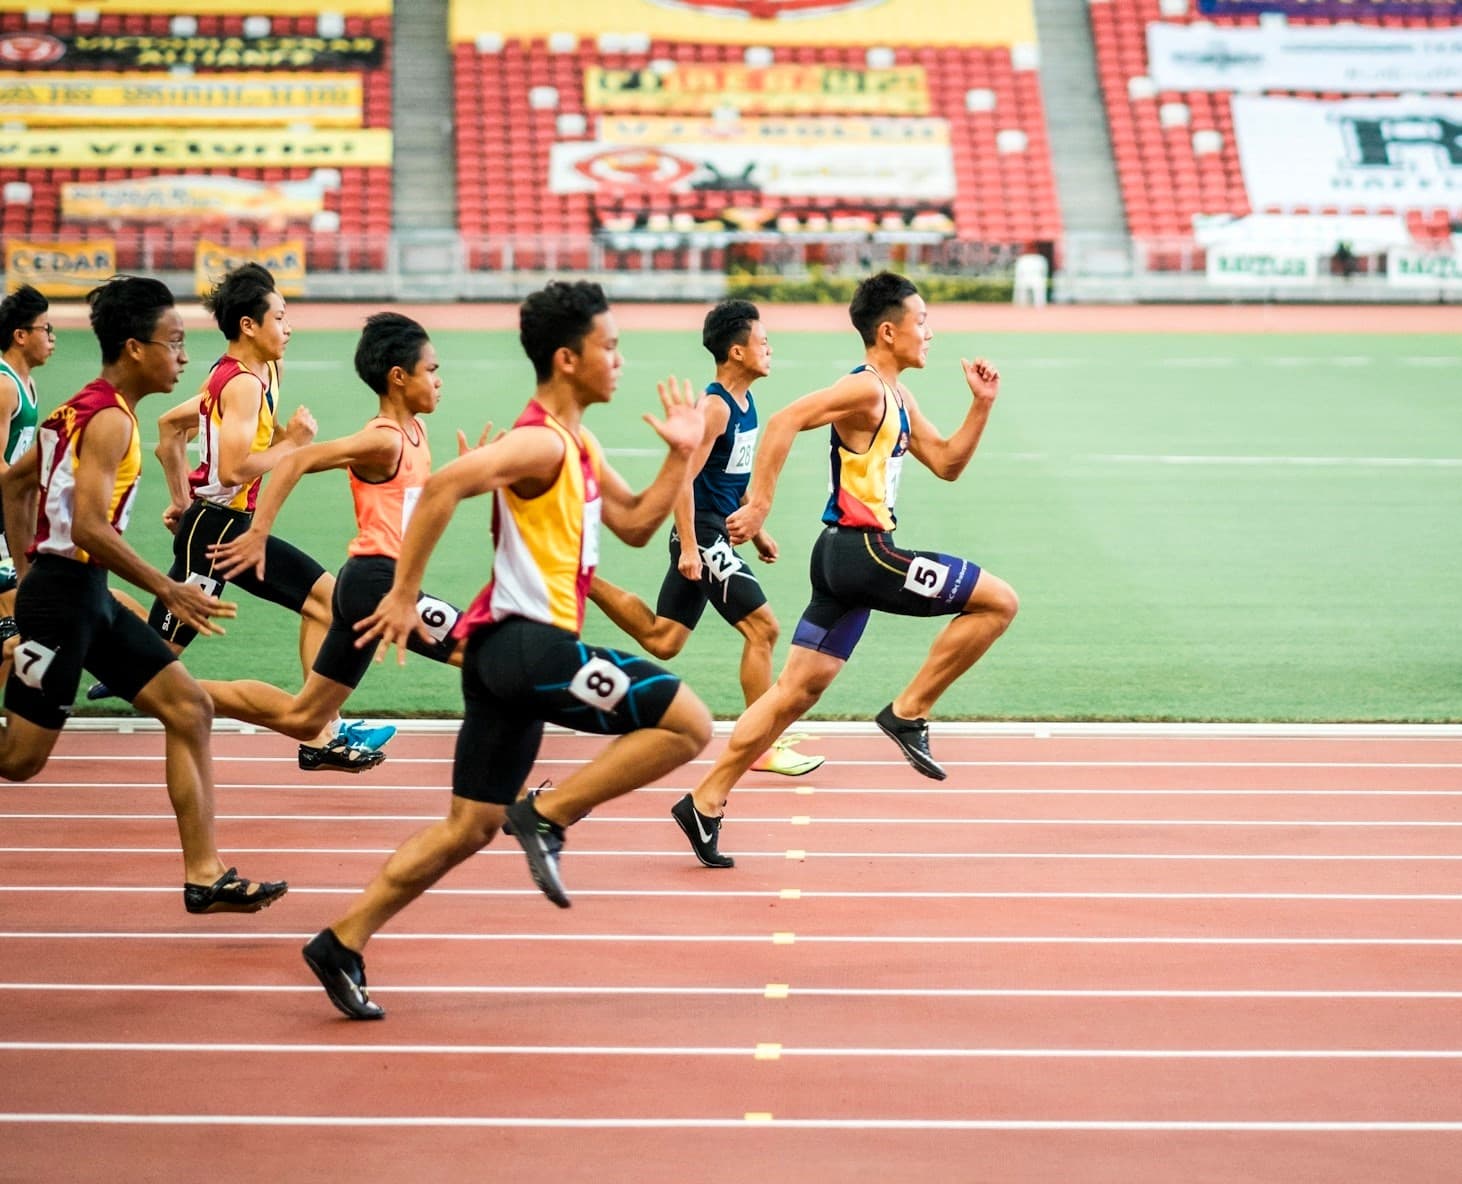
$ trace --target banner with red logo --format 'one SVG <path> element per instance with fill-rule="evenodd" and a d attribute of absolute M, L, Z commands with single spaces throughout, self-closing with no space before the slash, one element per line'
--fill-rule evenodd
<path fill-rule="evenodd" d="M 901 115 L 926 115 L 930 109 L 929 91 L 923 66 L 860 69 L 808 64 L 780 64 L 758 67 L 741 64 L 684 64 L 663 69 L 607 68 L 591 65 L 584 70 L 585 104 L 589 111 L 670 111 L 682 113 L 710 113 L 728 105 L 747 115 L 771 114 L 854 113 Z"/>
<path fill-rule="evenodd" d="M 592 5 L 579 0 L 535 0 L 530 4 L 506 4 L 501 0 L 452 0 L 450 33 L 453 41 L 473 41 L 482 33 L 514 38 L 542 37 L 567 31 L 589 38 L 632 33 L 678 41 L 776 45 L 1008 45 L 1037 41 L 1031 0 L 598 0 Z"/>

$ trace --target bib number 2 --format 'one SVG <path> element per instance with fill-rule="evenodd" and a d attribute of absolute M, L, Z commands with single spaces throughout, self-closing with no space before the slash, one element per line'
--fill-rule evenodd
<path fill-rule="evenodd" d="M 620 668 L 604 658 L 594 657 L 581 666 L 567 688 L 573 696 L 582 702 L 601 711 L 610 712 L 614 710 L 629 690 L 631 683 L 630 677 Z"/>

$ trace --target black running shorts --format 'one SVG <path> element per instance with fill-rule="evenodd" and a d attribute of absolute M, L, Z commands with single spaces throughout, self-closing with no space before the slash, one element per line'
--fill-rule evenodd
<path fill-rule="evenodd" d="M 671 531 L 669 546 L 670 562 L 660 590 L 656 611 L 658 616 L 673 620 L 693 631 L 709 602 L 728 624 L 735 625 L 767 602 L 766 595 L 751 567 L 733 548 L 728 536 L 724 517 L 714 514 L 698 513 L 694 520 L 696 540 L 702 558 L 702 572 L 699 581 L 689 581 L 677 570 L 683 546 L 677 529 Z"/>

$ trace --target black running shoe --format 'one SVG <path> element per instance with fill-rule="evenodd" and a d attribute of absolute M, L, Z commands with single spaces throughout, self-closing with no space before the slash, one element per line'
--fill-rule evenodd
<path fill-rule="evenodd" d="M 0 617 L 0 644 L 11 638 L 20 636 L 18 626 L 13 616 Z"/>
<path fill-rule="evenodd" d="M 671 808 L 670 813 L 685 834 L 699 862 L 709 868 L 729 868 L 734 866 L 735 859 L 718 851 L 718 841 L 722 818 L 704 816 L 695 808 L 692 794 L 687 794 Z"/>
<path fill-rule="evenodd" d="M 875 721 L 878 727 L 897 744 L 910 765 L 923 776 L 940 781 L 947 779 L 947 773 L 934 759 L 929 751 L 927 719 L 905 719 L 896 715 L 890 703 L 878 713 Z"/>
<path fill-rule="evenodd" d="M 298 767 L 305 771 L 336 771 L 359 773 L 376 767 L 386 759 L 384 753 L 378 750 L 351 745 L 343 736 L 336 736 L 328 744 L 321 746 L 300 745 L 298 751 Z"/>
<path fill-rule="evenodd" d="M 559 877 L 558 866 L 560 854 L 564 845 L 564 833 L 562 828 L 538 814 L 531 799 L 525 797 L 508 807 L 505 830 L 517 840 L 524 850 L 532 879 L 548 899 L 563 909 L 570 907 L 571 902 Z"/>
<path fill-rule="evenodd" d="M 113 693 L 109 687 L 104 683 L 100 682 L 94 682 L 88 687 L 85 698 L 89 701 L 97 701 L 103 699 L 114 697 Z"/>
<path fill-rule="evenodd" d="M 385 1010 L 369 998 L 363 957 L 342 944 L 332 930 L 327 927 L 310 940 L 302 949 L 304 959 L 321 983 L 334 1006 L 349 1018 L 357 1020 L 371 1020 L 384 1018 Z"/>
<path fill-rule="evenodd" d="M 553 788 L 551 779 L 546 779 L 537 787 L 522 794 L 522 799 L 531 801 L 537 798 L 544 790 Z M 514 830 L 511 821 L 505 819 L 501 828 L 502 834 L 513 836 Z"/>

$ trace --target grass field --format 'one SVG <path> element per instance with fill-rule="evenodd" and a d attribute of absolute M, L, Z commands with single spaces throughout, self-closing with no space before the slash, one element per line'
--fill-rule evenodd
<path fill-rule="evenodd" d="M 967 555 L 1015 585 L 1023 608 L 1011 631 L 939 706 L 944 718 L 1462 721 L 1462 336 L 1006 334 L 979 338 L 936 337 L 928 370 L 905 376 L 929 418 L 951 432 L 968 403 L 957 357 L 983 354 L 1001 366 L 1004 389 L 975 462 L 954 485 L 906 468 L 900 497 L 901 543 Z M 510 423 L 531 391 L 531 373 L 511 333 L 438 333 L 445 398 L 430 427 L 438 465 L 454 454 L 454 430 Z M 640 413 L 657 408 L 653 382 L 670 371 L 702 382 L 710 373 L 695 334 L 638 332 L 625 334 L 626 372 L 615 401 L 588 418 L 616 468 L 637 488 L 651 478 L 663 453 Z M 794 447 L 768 527 L 783 549 L 779 564 L 758 568 L 787 637 L 806 600 L 806 559 L 826 494 L 826 439 L 819 432 Z M 356 428 L 375 408 L 350 368 L 353 332 L 297 332 L 286 359 L 284 405 L 310 405 L 325 437 Z M 300 685 L 295 617 L 244 596 L 227 638 L 194 643 L 187 663 L 200 677 L 262 677 L 290 688 Z M 938 626 L 879 616 L 818 713 L 830 717 L 868 717 L 907 681 Z M 774 374 L 756 391 L 764 415 L 861 360 L 852 333 L 777 334 L 773 317 Z M 393 658 L 370 674 L 351 704 L 369 714 L 456 713 L 456 675 L 415 657 L 398 671 Z M 307 478 L 283 516 L 279 532 L 336 568 L 353 527 L 344 475 Z M 491 557 L 488 501 L 465 504 L 431 563 L 428 589 L 464 604 L 485 581 Z M 720 717 L 739 713 L 739 638 L 710 614 L 675 665 Z M 43 410 L 76 390 L 97 371 L 94 341 L 75 330 L 62 333 L 55 359 L 39 373 Z M 653 601 L 665 566 L 664 533 L 638 552 L 607 539 L 601 573 Z M 127 538 L 153 562 L 166 567 L 171 540 L 160 525 L 164 485 L 151 456 Z M 155 416 L 196 387 L 221 339 L 200 328 L 189 333 L 192 359 L 179 391 L 141 404 L 144 440 L 151 449 Z M 592 609 L 585 636 L 617 646 L 627 641 Z"/>

